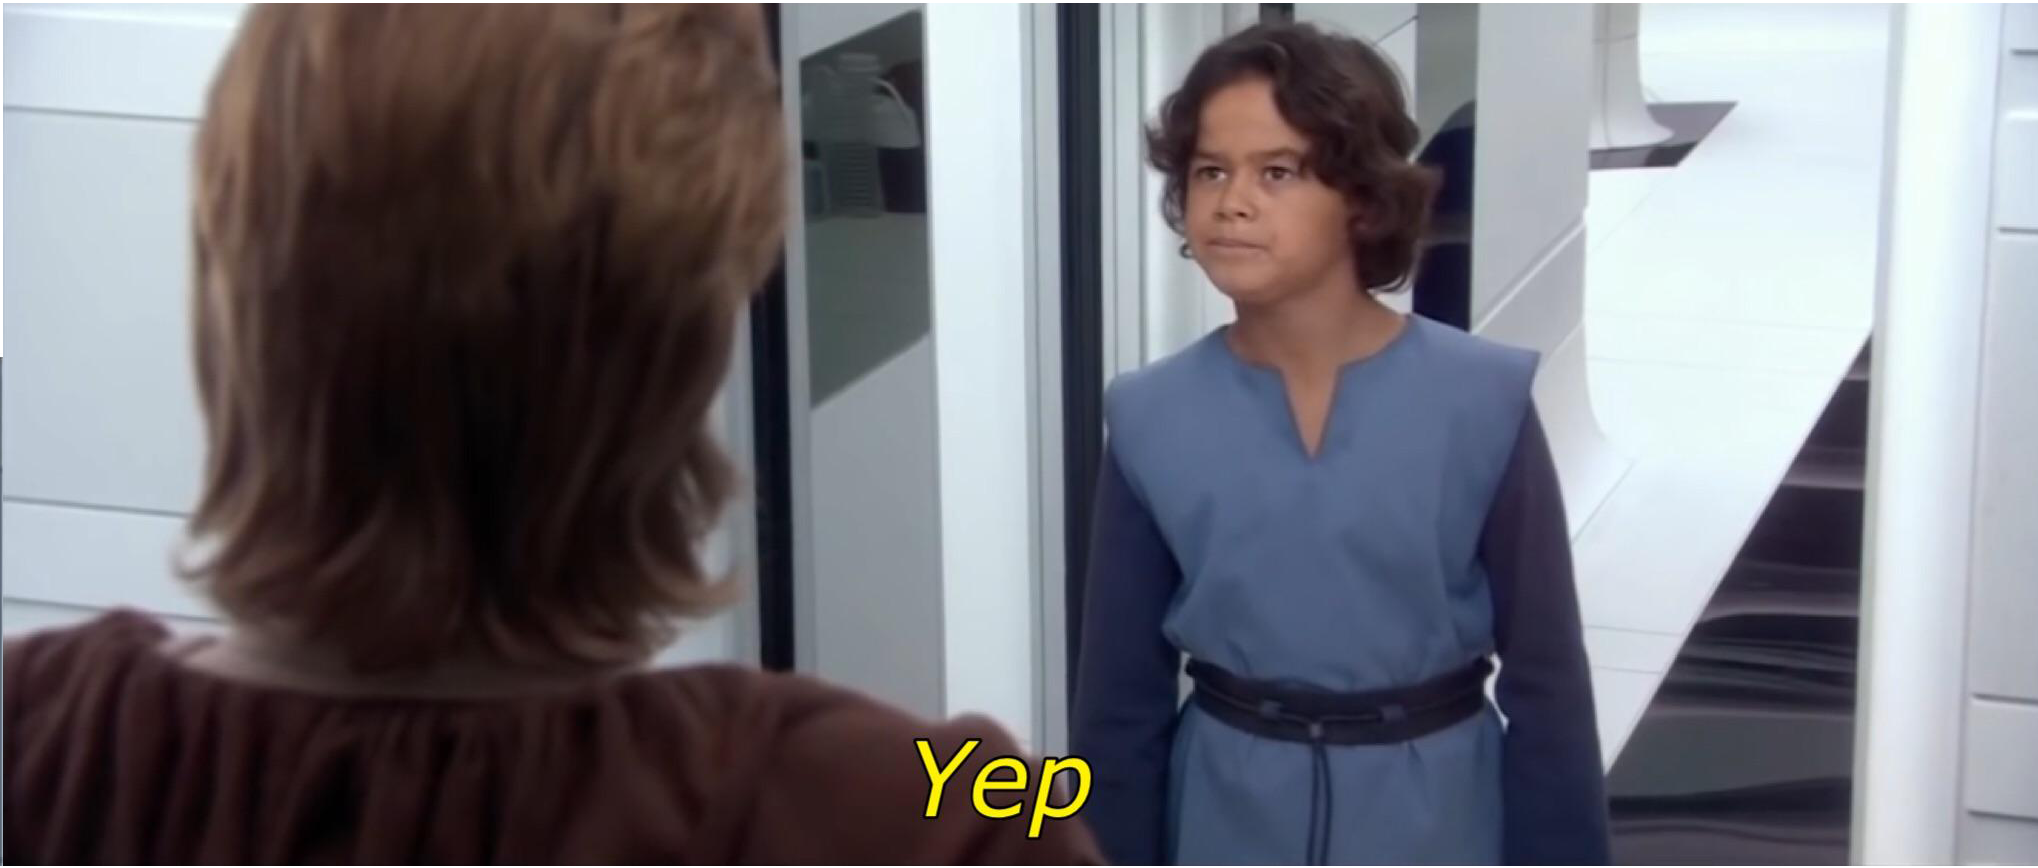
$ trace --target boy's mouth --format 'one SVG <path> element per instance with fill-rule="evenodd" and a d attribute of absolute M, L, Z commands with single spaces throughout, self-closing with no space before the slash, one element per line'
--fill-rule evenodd
<path fill-rule="evenodd" d="M 1205 245 L 1215 251 L 1228 254 L 1258 253 L 1266 251 L 1264 246 L 1232 238 L 1216 238 L 1208 241 Z"/>

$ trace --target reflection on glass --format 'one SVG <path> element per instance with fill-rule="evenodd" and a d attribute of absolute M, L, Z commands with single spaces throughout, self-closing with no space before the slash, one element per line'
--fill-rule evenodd
<path fill-rule="evenodd" d="M 1476 135 L 1476 95 L 1479 41 L 1477 7 L 1442 4 L 1419 4 L 1417 22 L 1417 67 L 1414 112 L 1425 139 L 1416 161 L 1437 171 L 1441 182 L 1413 288 L 1413 311 L 1426 317 L 1465 330 L 1471 329 L 1474 178 Z"/>
<path fill-rule="evenodd" d="M 812 404 L 818 406 L 928 334 L 931 322 L 925 131 L 923 15 L 915 10 L 806 57 L 800 71 L 807 268 L 809 365 Z"/>

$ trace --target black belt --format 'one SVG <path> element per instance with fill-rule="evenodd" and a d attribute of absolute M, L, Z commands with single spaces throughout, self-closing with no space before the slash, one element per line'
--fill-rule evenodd
<path fill-rule="evenodd" d="M 1191 700 L 1212 717 L 1245 732 L 1273 739 L 1311 744 L 1314 757 L 1308 851 L 1309 864 L 1326 865 L 1330 850 L 1331 782 L 1327 745 L 1400 744 L 1449 727 L 1479 714 L 1485 706 L 1484 683 L 1493 670 L 1489 660 L 1482 658 L 1464 667 L 1417 685 L 1382 690 L 1340 693 L 1245 679 L 1199 659 L 1188 662 L 1187 672 L 1197 685 Z"/>

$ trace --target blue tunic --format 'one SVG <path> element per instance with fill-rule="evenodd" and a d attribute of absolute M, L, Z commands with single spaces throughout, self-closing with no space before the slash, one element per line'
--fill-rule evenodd
<path fill-rule="evenodd" d="M 1608 860 L 1603 777 L 1561 496 L 1530 393 L 1537 357 L 1416 316 L 1384 349 L 1341 370 L 1317 455 L 1305 452 L 1279 372 L 1243 361 L 1218 329 L 1172 357 L 1120 378 L 1106 391 L 1108 446 L 1099 481 L 1072 728 L 1073 752 L 1092 763 L 1097 787 L 1084 814 L 1114 861 L 1127 864 L 1298 863 L 1305 859 L 1313 772 L 1309 746 L 1247 734 L 1180 702 L 1178 672 L 1183 653 L 1249 678 L 1338 691 L 1376 690 L 1424 682 L 1487 656 L 1498 657 L 1497 708 L 1405 744 L 1332 746 L 1332 863 L 1604 863 Z"/>

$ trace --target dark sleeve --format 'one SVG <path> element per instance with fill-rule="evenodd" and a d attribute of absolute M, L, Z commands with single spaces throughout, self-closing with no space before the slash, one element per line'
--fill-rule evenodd
<path fill-rule="evenodd" d="M 1501 479 L 1481 543 L 1481 557 L 1490 575 L 1500 669 L 1495 696 L 1507 723 L 1503 754 L 1504 858 L 1508 864 L 1606 864 L 1611 861 L 1604 779 L 1591 681 L 1573 575 L 1568 527 L 1556 472 L 1538 415 L 1532 406 L 1525 415 L 1512 457 Z"/>
<path fill-rule="evenodd" d="M 1134 496 L 1107 443 L 1096 489 L 1071 727 L 1072 753 L 1091 764 L 1094 792 L 1081 814 L 1094 832 L 1108 859 L 1117 864 L 1159 865 L 1166 859 L 1166 789 L 1178 698 L 1179 651 L 1163 636 L 1162 622 L 1180 579 L 1179 567 L 1145 506 Z"/>

